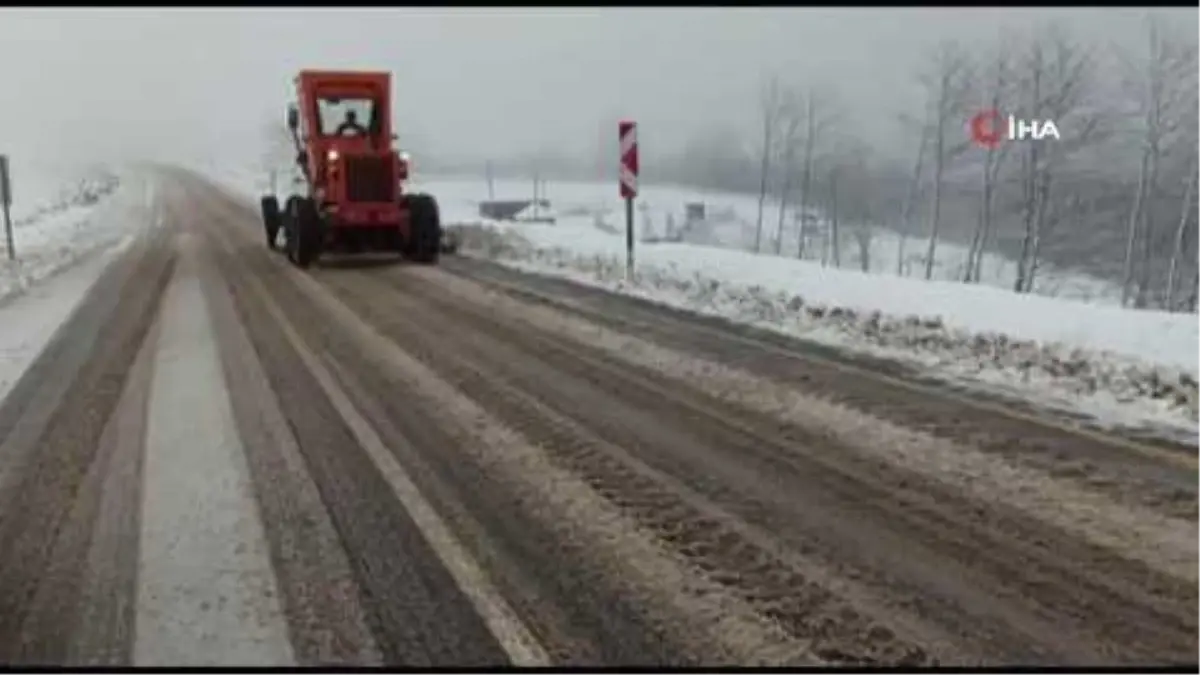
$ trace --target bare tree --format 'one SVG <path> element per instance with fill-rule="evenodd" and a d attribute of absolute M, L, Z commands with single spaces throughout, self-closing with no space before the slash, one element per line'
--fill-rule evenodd
<path fill-rule="evenodd" d="M 804 259 L 807 230 L 806 225 L 811 218 L 812 190 L 815 167 L 815 155 L 818 149 L 818 139 L 824 134 L 828 133 L 834 121 L 835 108 L 830 102 L 832 92 L 826 87 L 820 92 L 815 91 L 810 87 L 805 98 L 805 131 L 802 181 L 800 201 L 800 214 L 798 238 L 797 258 Z M 818 97 L 824 100 L 818 105 Z"/>
<path fill-rule="evenodd" d="M 1137 308 L 1145 308 L 1149 282 L 1151 242 L 1155 234 L 1153 205 L 1158 189 L 1165 133 L 1167 98 L 1167 72 L 1170 58 L 1155 17 L 1148 17 L 1149 57 L 1147 63 L 1145 99 L 1145 134 L 1143 146 L 1144 180 L 1140 181 L 1143 187 L 1143 198 L 1140 203 L 1141 233 L 1140 269 L 1137 275 L 1135 302 Z"/>
<path fill-rule="evenodd" d="M 941 223 L 942 190 L 944 173 L 948 163 L 953 157 L 952 144 L 946 137 L 947 132 L 963 111 L 969 79 L 969 59 L 959 44 L 953 41 L 946 41 L 938 46 L 931 59 L 932 71 L 922 78 L 933 105 L 933 122 L 934 166 L 932 208 L 925 264 L 925 279 L 931 280 L 935 263 L 936 249 Z"/>
<path fill-rule="evenodd" d="M 774 248 L 777 256 L 781 253 L 785 218 L 793 183 L 798 132 L 804 121 L 804 111 L 806 107 L 793 89 L 789 89 L 784 92 L 780 112 L 782 131 L 780 142 L 783 175 L 780 187 L 778 217 Z"/>
<path fill-rule="evenodd" d="M 860 247 L 869 244 L 873 220 L 876 215 L 876 208 L 881 199 L 871 173 L 871 148 L 848 129 L 841 127 L 843 133 L 830 133 L 826 138 L 827 151 L 819 158 L 823 173 L 821 200 L 815 201 L 827 215 L 828 229 L 824 242 L 822 254 L 823 263 L 830 260 L 835 267 L 841 267 L 843 229 L 856 224 L 862 227 L 853 230 L 855 238 L 859 238 L 858 229 L 866 230 L 866 244 L 860 243 Z"/>
<path fill-rule="evenodd" d="M 906 276 L 905 259 L 907 238 L 912 229 L 912 224 L 916 202 L 920 196 L 924 164 L 929 143 L 930 124 L 927 112 L 920 122 L 916 158 L 902 207 L 897 255 L 896 275 L 901 276 Z M 902 119 L 903 123 L 911 121 Z"/>
<path fill-rule="evenodd" d="M 1146 198 L 1148 173 L 1150 162 L 1150 153 L 1144 151 L 1141 157 L 1138 181 L 1128 222 L 1122 277 L 1122 285 L 1121 306 L 1127 306 L 1132 292 L 1134 268 L 1134 254 L 1139 235 L 1139 227 L 1142 221 L 1143 206 Z"/>
<path fill-rule="evenodd" d="M 1191 170 L 1187 180 L 1182 206 L 1182 211 L 1175 232 L 1167 279 L 1167 286 L 1165 296 L 1165 306 L 1168 310 L 1175 308 L 1175 287 L 1178 268 L 1182 253 L 1185 236 L 1191 216 L 1195 213 L 1192 204 L 1195 194 L 1198 172 L 1197 157 L 1195 151 L 1195 146 L 1192 146 Z"/>
<path fill-rule="evenodd" d="M 880 200 L 873 172 L 872 155 L 870 147 L 855 137 L 847 135 L 838 141 L 839 155 L 830 179 L 836 178 L 837 192 L 845 196 L 845 207 L 841 209 L 842 223 L 855 225 L 855 238 L 867 237 L 866 243 L 859 242 L 860 254 L 864 254 L 862 246 L 867 246 L 866 253 L 868 260 L 864 271 L 869 271 L 869 241 Z M 834 258 L 836 264 L 840 267 L 840 224 L 835 222 L 833 230 Z M 865 231 L 867 235 L 860 235 L 859 231 Z"/>
<path fill-rule="evenodd" d="M 1192 288 L 1188 293 L 1187 308 L 1189 312 L 1196 312 L 1196 300 L 1200 295 L 1200 253 L 1199 251 L 1193 264 L 1194 273 L 1192 275 Z"/>
<path fill-rule="evenodd" d="M 828 197 L 830 206 L 829 217 L 829 234 L 833 265 L 840 268 L 840 250 L 839 241 L 840 237 L 839 216 L 839 175 L 842 169 L 842 162 L 834 161 L 830 167 L 828 179 Z M 823 261 L 825 257 L 823 252 Z"/>
<path fill-rule="evenodd" d="M 981 192 L 978 218 L 968 250 L 968 258 L 963 281 L 979 283 L 982 261 L 987 251 L 989 238 L 993 227 L 993 217 L 998 177 L 1011 146 L 1010 144 L 989 145 L 985 150 L 981 170 Z M 987 108 L 993 111 L 1000 111 L 1009 100 L 1011 84 L 1011 50 L 1008 41 L 1002 39 L 992 55 L 983 98 Z"/>
<path fill-rule="evenodd" d="M 1053 120 L 1058 125 L 1070 130 L 1066 139 L 1024 139 L 1021 160 L 1022 221 L 1024 229 L 1014 288 L 1018 292 L 1030 292 L 1053 191 L 1055 172 L 1071 154 L 1091 144 L 1099 135 L 1101 116 L 1098 110 L 1087 105 L 1094 63 L 1092 53 L 1072 40 L 1059 26 L 1053 25 L 1033 36 L 1028 45 L 1022 70 L 1026 77 L 1019 82 L 1026 114 L 1038 121 Z"/>
<path fill-rule="evenodd" d="M 760 178 L 758 209 L 756 223 L 755 252 L 761 251 L 764 206 L 767 194 L 771 156 L 775 149 L 775 134 L 779 121 L 783 100 L 781 86 L 777 75 L 771 75 L 763 85 L 760 102 L 760 112 L 762 127 L 762 136 Z"/>
<path fill-rule="evenodd" d="M 1122 305 L 1128 305 L 1132 296 L 1135 307 L 1144 308 L 1148 303 L 1152 269 L 1151 256 L 1155 234 L 1155 205 L 1166 155 L 1171 147 L 1195 146 L 1196 51 L 1194 46 L 1177 35 L 1170 34 L 1155 16 L 1147 16 L 1148 49 L 1143 60 L 1125 61 L 1128 70 L 1133 71 L 1129 83 L 1136 95 L 1140 126 L 1141 153 L 1138 183 L 1128 221 L 1122 279 Z"/>
<path fill-rule="evenodd" d="M 1044 215 L 1038 235 L 1034 238 L 1025 272 L 1025 289 L 1027 293 L 1033 290 L 1041 265 L 1043 244 L 1047 236 L 1053 235 L 1064 223 L 1073 221 L 1075 231 L 1079 231 L 1084 210 L 1084 200 L 1077 188 L 1069 191 L 1063 190 L 1053 198 L 1048 192 L 1043 203 Z"/>
<path fill-rule="evenodd" d="M 873 233 L 873 228 L 868 222 L 861 222 L 853 229 L 853 235 L 858 246 L 861 272 L 868 273 L 871 271 L 871 245 Z"/>
<path fill-rule="evenodd" d="M 1029 260 L 1040 230 L 1037 222 L 1040 217 L 1039 212 L 1043 203 L 1039 198 L 1038 187 L 1040 151 L 1041 142 L 1035 139 L 1026 140 L 1025 151 L 1021 155 L 1021 169 L 1022 215 L 1024 227 L 1020 256 L 1017 262 L 1017 272 L 1014 284 L 1014 292 L 1024 292 L 1027 284 Z M 1038 120 L 1042 109 L 1046 74 L 1046 47 L 1043 34 L 1033 38 L 1029 45 L 1024 65 L 1028 75 L 1020 84 L 1023 94 L 1022 98 L 1027 114 Z"/>
<path fill-rule="evenodd" d="M 1182 165 L 1187 166 L 1185 183 L 1180 216 L 1177 227 L 1164 298 L 1164 306 L 1169 309 L 1175 309 L 1175 275 L 1183 256 L 1183 246 L 1188 231 L 1194 231 L 1200 237 L 1200 229 L 1189 228 L 1189 224 L 1196 213 L 1194 203 L 1198 186 L 1198 150 L 1200 146 L 1200 79 L 1195 77 L 1200 61 L 1200 46 L 1195 42 L 1179 40 L 1172 81 L 1176 91 L 1177 112 L 1172 127 L 1178 132 L 1173 146 L 1182 151 L 1185 159 Z M 1188 257 L 1194 274 L 1200 270 L 1200 258 L 1194 247 Z M 1195 311 L 1194 302 L 1189 302 L 1188 307 Z"/>
<path fill-rule="evenodd" d="M 1200 264 L 1193 268 L 1193 273 L 1191 278 L 1190 289 L 1186 302 L 1186 310 L 1192 313 L 1196 313 L 1198 308 L 1198 296 L 1200 296 Z"/>

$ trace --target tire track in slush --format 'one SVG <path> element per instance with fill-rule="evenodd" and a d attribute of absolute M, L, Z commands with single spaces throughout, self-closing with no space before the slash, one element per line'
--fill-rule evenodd
<path fill-rule="evenodd" d="M 129 662 L 133 628 L 134 581 L 139 540 L 141 477 L 148 392 L 157 347 L 158 325 L 156 321 L 138 353 L 115 410 L 100 438 L 98 452 L 76 496 L 70 516 L 58 533 L 48 569 L 40 583 L 22 630 L 23 658 L 24 662 L 48 664 L 118 665 Z"/>
<path fill-rule="evenodd" d="M 133 363 L 157 315 L 161 297 L 176 258 L 167 234 L 158 232 L 134 247 L 87 297 L 97 301 L 96 307 L 82 306 L 60 330 L 55 343 L 74 358 L 45 361 L 26 375 L 12 394 L 32 397 L 5 400 L 3 410 L 16 410 L 9 433 L 0 446 L 0 465 L 8 470 L 0 497 L 0 618 L 0 662 L 19 663 L 60 650 L 62 645 L 40 634 L 51 627 L 25 621 L 35 601 L 37 589 L 51 565 L 52 550 L 61 528 L 70 523 L 71 509 L 99 450 L 100 439 L 121 397 Z M 60 380 L 32 380 L 53 375 L 68 378 L 66 385 Z M 24 628 L 38 631 L 38 635 L 22 634 Z M 79 329 L 80 334 L 73 339 L 71 327 Z M 34 651 L 24 653 L 26 640 Z M 66 386 L 56 397 L 51 391 Z M 54 625 L 55 632 L 70 628 Z"/>
<path fill-rule="evenodd" d="M 1120 500 L 1163 508 L 1196 520 L 1195 448 L 1185 454 L 1172 444 L 1130 441 L 1040 416 L 1028 404 L 989 399 L 977 392 L 965 397 L 938 384 L 908 382 L 916 375 L 887 361 L 883 376 L 873 359 L 865 370 L 861 356 L 853 359 L 787 336 L 709 316 L 705 316 L 545 276 L 525 274 L 485 261 L 457 258 L 444 265 L 445 270 L 529 303 L 546 306 L 628 334 L 649 338 L 663 346 L 692 353 L 772 379 L 822 393 L 832 401 L 998 455 L 1056 474 L 1074 476 Z"/>
<path fill-rule="evenodd" d="M 424 362 L 493 415 L 545 451 L 553 464 L 578 476 L 663 545 L 676 552 L 697 572 L 740 598 L 802 640 L 811 640 L 811 650 L 829 662 L 918 664 L 934 656 L 915 646 L 950 645 L 944 640 L 928 640 L 929 631 L 902 624 L 897 632 L 845 604 L 846 597 L 830 592 L 829 585 L 844 591 L 846 583 L 826 584 L 831 574 L 812 560 L 782 549 L 775 538 L 728 516 L 723 508 L 697 494 L 690 479 L 677 480 L 652 468 L 635 455 L 644 456 L 658 439 L 638 429 L 621 447 L 606 442 L 586 426 L 593 418 L 554 396 L 572 396 L 556 388 L 558 372 L 531 355 L 514 353 L 489 329 L 462 330 L 466 322 L 449 323 L 442 310 L 400 294 L 386 294 L 378 280 L 365 274 L 352 285 L 343 277 L 327 280 L 341 298 L 376 328 Z M 397 318 L 421 314 L 425 319 L 419 328 Z M 513 376 L 521 369 L 537 369 L 538 376 L 527 379 Z M 511 368 L 496 368 L 494 364 L 520 358 Z M 387 296 L 387 305 L 358 300 Z M 703 444 L 690 446 L 692 461 L 704 460 L 694 452 Z M 602 405 L 592 391 L 590 403 Z"/>
<path fill-rule="evenodd" d="M 277 305 L 268 304 L 268 309 L 279 323 L 289 341 L 362 447 L 376 464 L 401 503 L 421 529 L 426 539 L 506 652 L 514 665 L 520 667 L 549 666 L 546 651 L 528 631 L 500 594 L 491 588 L 488 578 L 459 543 L 371 426 L 355 408 L 330 371 L 305 344 Z"/>
<path fill-rule="evenodd" d="M 357 408 L 362 412 L 458 537 L 487 571 L 503 595 L 546 648 L 553 651 L 552 661 L 559 665 L 591 665 L 607 663 L 697 663 L 682 656 L 673 641 L 661 638 L 655 626 L 637 620 L 643 610 L 622 583 L 606 583 L 592 571 L 605 566 L 592 551 L 564 533 L 562 519 L 552 519 L 553 527 L 540 526 L 537 513 L 531 521 L 525 507 L 527 487 L 502 485 L 488 468 L 463 461 L 454 439 L 412 392 L 381 374 L 371 353 L 349 343 L 325 321 L 317 320 L 304 296 L 280 292 L 292 288 L 274 283 L 275 298 L 294 315 L 306 317 L 299 325 L 306 329 L 305 339 L 316 349 L 329 353 L 328 365 Z M 250 254 L 254 271 L 274 278 L 275 260 L 256 251 Z M 240 213 L 233 223 L 245 222 Z"/>
<path fill-rule="evenodd" d="M 813 654 L 807 640 L 784 634 L 774 622 L 756 613 L 662 549 L 610 505 L 581 478 L 550 464 L 543 451 L 500 423 L 398 345 L 379 334 L 313 279 L 296 273 L 295 280 L 321 306 L 335 324 L 351 330 L 360 349 L 386 357 L 386 365 L 404 384 L 406 394 L 424 402 L 422 408 L 435 412 L 429 420 L 450 432 L 468 461 L 481 463 L 494 482 L 523 485 L 524 500 L 535 517 L 554 519 L 565 545 L 583 536 L 594 546 L 593 556 L 605 562 L 610 574 L 621 571 L 620 584 L 648 604 L 642 608 L 673 618 L 671 627 L 657 626 L 688 650 L 687 656 L 702 663 L 812 664 L 822 660 Z"/>
<path fill-rule="evenodd" d="M 1195 525 L 1142 507 L 1118 505 L 1094 492 L 1034 470 L 1018 467 L 983 452 L 860 413 L 822 398 L 712 361 L 663 347 L 651 341 L 606 328 L 545 308 L 522 303 L 463 279 L 430 269 L 414 273 L 427 285 L 436 281 L 438 292 L 488 307 L 491 313 L 503 308 L 506 320 L 535 325 L 547 333 L 665 377 L 668 382 L 703 382 L 718 399 L 836 439 L 842 446 L 926 476 L 935 481 L 952 481 L 968 487 L 981 501 L 1002 503 L 1027 513 L 1029 517 L 1082 535 L 1088 540 L 1162 572 L 1195 583 Z"/>
<path fill-rule="evenodd" d="M 128 386 L 128 398 L 113 423 L 112 436 L 101 440 L 115 447 L 112 463 L 105 481 L 89 552 L 76 630 L 65 661 L 82 665 L 117 666 L 131 664 L 136 617 L 137 563 L 140 550 L 141 510 L 142 503 L 145 431 L 149 402 L 149 394 L 158 342 L 159 329 L 157 323 L 142 350 Z"/>
<path fill-rule="evenodd" d="M 1111 589 L 1089 586 L 1085 583 L 1079 590 L 1097 594 L 1094 600 L 1081 601 L 1073 600 L 1064 604 L 1071 606 L 1078 605 L 1082 614 L 1075 615 L 1076 620 L 1086 622 L 1081 625 L 1085 633 L 1094 630 L 1105 636 L 1097 641 L 1085 639 L 1073 643 L 1069 640 L 1062 643 L 1060 648 L 1070 651 L 1067 645 L 1072 645 L 1078 650 L 1077 655 L 1101 653 L 1086 651 L 1093 648 L 1102 651 L 1108 649 L 1103 643 L 1123 644 L 1128 658 L 1139 658 L 1136 653 L 1161 653 L 1154 649 L 1155 645 L 1175 655 L 1187 643 L 1179 640 L 1187 630 L 1186 620 L 1181 625 L 1178 615 L 1178 596 L 1171 591 L 1178 585 L 1160 578 L 1156 580 L 1146 580 L 1144 588 L 1134 587 L 1132 604 L 1122 615 L 1129 621 L 1109 624 L 1110 616 L 1104 615 L 1089 618 L 1088 603 L 1106 598 L 1111 602 L 1115 600 L 1112 593 L 1117 587 Z M 562 401 L 573 400 L 566 390 L 561 388 L 555 393 L 550 393 L 560 382 L 560 380 L 546 381 L 546 373 L 579 371 L 575 374 L 598 386 L 606 380 L 611 380 L 609 371 L 597 362 L 589 366 L 591 359 L 580 356 L 581 361 L 577 364 L 573 361 L 563 361 L 568 352 L 562 352 L 561 358 L 550 358 L 560 349 L 552 348 L 552 344 L 535 339 L 533 324 L 523 323 L 520 329 L 501 329 L 499 324 L 506 323 L 492 312 L 496 305 L 492 302 L 484 302 L 477 307 L 481 316 L 486 314 L 498 323 L 486 325 L 480 324 L 478 330 L 461 332 L 465 339 L 469 336 L 488 336 L 487 344 L 492 346 L 491 337 L 500 340 L 505 339 L 526 345 L 527 351 L 523 354 L 514 352 L 505 356 L 499 351 L 490 356 L 497 363 L 508 363 L 509 367 L 491 371 L 490 376 L 483 377 L 485 382 L 496 381 L 509 382 L 514 374 L 527 364 L 544 361 L 549 365 L 540 378 L 532 376 L 525 384 L 529 391 L 547 395 L 551 397 L 549 404 L 554 405 L 553 400 Z M 462 318 L 461 313 L 451 312 L 451 307 L 455 302 L 446 303 L 445 288 L 437 286 L 436 302 L 433 295 L 428 295 L 425 301 L 433 303 L 422 306 L 406 306 L 402 309 L 399 305 L 383 311 L 382 315 L 394 317 L 399 312 L 402 316 L 420 312 L 428 318 L 426 329 L 431 335 L 444 334 L 457 336 L 458 332 L 447 332 L 449 324 L 443 324 L 439 321 L 435 321 L 436 315 L 443 313 Z M 359 287 L 347 298 L 362 297 L 378 297 L 381 293 L 375 278 L 364 276 L 364 280 L 372 282 L 368 285 Z M 426 290 L 417 290 L 426 284 L 413 277 L 436 273 L 430 270 L 421 270 L 409 275 L 405 287 L 418 295 L 426 295 Z M 653 434 L 633 435 L 629 432 L 622 435 L 627 438 L 620 442 L 627 447 L 638 447 L 652 438 Z M 1151 640 L 1152 631 L 1135 627 L 1143 618 L 1148 618 L 1153 624 L 1163 628 L 1163 635 Z M 1136 566 L 1131 565 L 1123 572 L 1119 569 L 1114 571 L 1125 576 L 1113 577 L 1116 582 L 1135 578 Z M 1057 591 L 1070 590 L 1069 585 L 1075 582 L 1064 575 L 1057 583 Z M 587 404 L 581 404 L 584 408 L 578 408 L 571 415 L 579 416 L 579 419 L 597 418 L 585 410 Z M 1097 558 L 1095 563 L 1102 571 L 1111 560 L 1103 562 L 1106 558 Z M 450 352 L 462 352 L 466 346 L 454 347 L 443 345 L 444 349 Z M 747 447 L 745 460 L 750 461 L 755 454 L 753 447 Z M 682 413 L 676 413 L 667 418 L 673 420 L 688 416 Z M 604 405 L 595 399 L 590 409 L 595 410 Z M 498 403 L 513 400 L 512 396 L 497 398 Z M 1042 575 L 1040 571 L 1029 571 L 1032 579 Z M 1024 557 L 1021 547 L 1017 547 L 1012 553 Z M 1118 639 L 1119 635 L 1129 635 L 1131 641 Z M 731 441 L 719 440 L 714 448 Z M 539 380 L 548 382 L 545 386 L 540 386 L 535 383 Z M 845 514 L 852 515 L 857 511 L 851 507 Z M 460 320 L 456 325 L 459 332 L 464 323 Z M 1069 606 L 1062 610 L 1068 614 L 1073 613 Z M 1021 640 L 1008 642 L 1012 646 L 1020 644 Z M 643 401 L 643 405 L 653 406 L 654 402 Z M 1044 625 L 1037 634 L 1045 635 Z M 1032 628 L 1035 624 L 1044 622 L 1034 621 L 1028 628 Z M 389 325 L 396 325 L 395 321 L 388 319 Z M 694 484 L 695 478 L 684 481 Z M 593 331 L 582 331 L 591 336 Z M 1053 656 L 1047 655 L 1050 660 L 1057 660 Z M 704 441 L 697 439 L 698 444 L 703 445 Z M 819 484 L 814 487 L 823 489 L 823 485 Z M 708 455 L 701 455 L 699 459 L 705 459 Z M 983 562 L 990 562 L 989 558 L 983 558 Z M 1048 643 L 1043 646 L 1050 646 L 1057 643 Z M 430 286 L 428 290 L 432 291 L 436 287 Z M 651 447 L 647 446 L 645 451 L 651 451 Z M 479 349 L 484 349 L 482 341 Z M 718 432 L 714 437 L 722 437 Z M 949 560 L 957 560 L 957 555 Z M 505 317 L 513 315 L 506 312 Z M 1059 595 L 1061 600 L 1067 597 Z M 670 397 L 669 393 L 661 394 Z M 626 387 L 620 391 L 628 391 Z M 562 370 L 552 370 L 557 367 Z M 873 524 L 868 520 L 867 525 Z M 1102 573 L 1098 578 L 1103 579 Z M 495 349 L 500 350 L 498 345 Z"/>
<path fill-rule="evenodd" d="M 421 527 L 403 507 L 388 482 L 341 417 L 268 308 L 270 300 L 249 270 L 274 278 L 289 273 L 264 251 L 248 252 L 245 230 L 228 237 L 214 229 L 211 233 L 221 252 L 221 270 L 231 280 L 230 289 L 282 407 L 294 431 L 301 451 L 353 567 L 352 572 L 372 632 L 387 664 L 421 665 L 490 666 L 506 663 L 508 657 L 427 541 Z"/>
<path fill-rule="evenodd" d="M 641 600 L 640 611 L 649 613 L 651 631 L 673 641 L 653 648 L 662 655 L 627 658 L 623 663 L 640 662 L 738 663 L 813 662 L 802 640 L 799 645 L 739 606 L 737 602 L 690 575 L 637 536 L 629 525 L 588 500 L 577 501 L 592 494 L 589 487 L 567 476 L 560 476 L 535 461 L 538 452 L 522 447 L 520 441 L 461 406 L 466 402 L 456 398 L 449 414 L 444 405 L 427 400 L 429 387 L 444 391 L 448 385 L 425 374 L 416 388 L 390 389 L 381 402 L 391 411 L 398 405 L 419 405 L 425 423 L 450 431 L 452 447 L 425 447 L 422 452 L 453 453 L 480 465 L 487 489 L 494 494 L 512 488 L 519 497 L 515 507 L 556 533 L 557 544 L 549 550 L 573 550 L 586 541 L 580 573 L 600 572 L 612 599 Z M 306 316 L 303 326 L 311 336 L 314 328 L 345 323 L 314 318 L 304 294 L 288 294 L 280 304 Z M 260 268 L 277 282 L 279 276 L 291 277 L 300 284 L 313 284 L 301 273 L 273 266 L 273 260 L 255 249 L 249 268 Z M 365 377 L 376 369 L 357 365 L 354 376 L 340 368 L 339 379 Z M 376 342 L 369 341 L 349 349 L 377 354 Z M 475 437 L 481 423 L 487 430 L 484 437 Z M 530 501 L 530 491 L 545 496 Z M 592 604 L 593 612 L 605 604 Z M 257 310 L 250 313 L 260 317 L 264 312 Z M 686 645 L 684 652 L 670 651 Z M 502 468 L 503 480 L 495 473 Z M 386 346 L 383 353 L 395 353 Z M 550 504 L 540 503 L 548 496 Z"/>

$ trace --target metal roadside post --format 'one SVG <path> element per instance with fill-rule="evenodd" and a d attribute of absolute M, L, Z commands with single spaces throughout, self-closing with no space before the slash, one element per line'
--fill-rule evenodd
<path fill-rule="evenodd" d="M 633 279 L 634 263 L 633 201 L 637 194 L 638 156 L 636 130 L 636 123 L 629 120 L 619 121 L 620 173 L 619 177 L 621 197 L 625 200 L 626 221 L 627 279 Z"/>
<path fill-rule="evenodd" d="M 15 259 L 15 253 L 10 210 L 12 198 L 8 156 L 0 154 L 0 208 L 3 212 L 6 240 L 7 256 L 10 261 Z"/>

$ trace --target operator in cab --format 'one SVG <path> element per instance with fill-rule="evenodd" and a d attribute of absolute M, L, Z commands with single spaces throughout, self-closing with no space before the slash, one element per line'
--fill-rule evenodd
<path fill-rule="evenodd" d="M 336 135 L 341 136 L 363 136 L 367 135 L 367 131 L 357 120 L 357 116 L 355 110 L 347 110 L 344 120 L 336 129 Z"/>

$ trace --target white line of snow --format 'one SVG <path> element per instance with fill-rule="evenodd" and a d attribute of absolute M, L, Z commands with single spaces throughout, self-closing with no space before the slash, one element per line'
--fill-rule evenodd
<path fill-rule="evenodd" d="M 233 418 L 208 311 L 192 259 L 184 257 L 163 301 L 162 328 L 147 425 L 145 477 L 134 662 L 139 666 L 287 666 L 295 662 L 244 453 Z"/>

